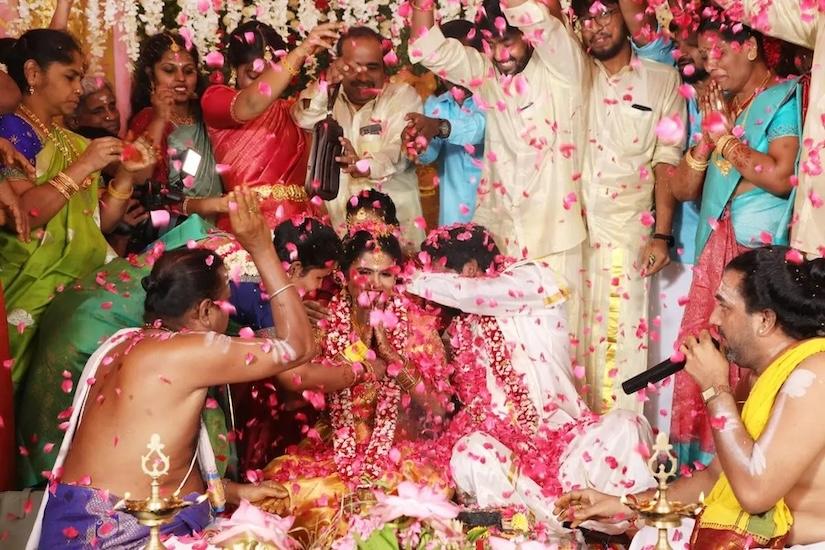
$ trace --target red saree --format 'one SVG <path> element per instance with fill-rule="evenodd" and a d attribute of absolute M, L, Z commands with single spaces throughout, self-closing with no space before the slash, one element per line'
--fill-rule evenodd
<path fill-rule="evenodd" d="M 730 210 L 726 209 L 708 240 L 693 269 L 693 277 L 677 341 L 681 342 L 685 337 L 710 327 L 709 320 L 715 306 L 715 295 L 721 281 L 724 269 L 728 262 L 748 249 L 737 243 L 730 215 Z M 675 446 L 680 464 L 690 464 L 696 459 L 707 464 L 712 460 L 714 449 L 712 430 L 706 412 L 700 389 L 692 377 L 683 370 L 678 372 L 675 377 L 671 426 L 671 441 Z M 729 374 L 731 387 L 735 387 L 740 377 L 738 368 L 732 366 Z"/>
<path fill-rule="evenodd" d="M 133 116 L 129 125 L 129 133 L 136 137 L 140 136 L 145 133 L 147 128 L 154 118 L 154 111 L 152 107 L 146 107 Z M 167 154 L 163 154 L 158 157 L 152 176 L 152 180 L 164 184 L 168 184 L 169 174 Z M 169 149 L 167 141 L 169 135 L 174 129 L 174 125 L 169 121 L 164 129 L 161 142 L 157 145 L 160 151 L 165 152 Z"/>
<path fill-rule="evenodd" d="M 291 102 L 278 99 L 263 114 L 248 122 L 239 122 L 233 115 L 233 103 L 240 91 L 223 85 L 213 85 L 202 96 L 202 110 L 217 163 L 223 166 L 221 170 L 225 191 L 229 192 L 238 186 L 247 185 L 253 187 L 261 198 L 262 210 L 269 226 L 273 228 L 282 221 L 298 215 L 317 213 L 310 203 L 304 189 L 309 150 L 308 136 L 293 122 L 290 112 Z M 218 219 L 218 227 L 229 230 L 228 218 L 224 216 Z"/>
<path fill-rule="evenodd" d="M 3 363 L 10 359 L 8 335 L 8 324 L 5 320 L 6 316 L 2 287 L 0 285 L 0 312 L 4 321 L 0 325 L 0 492 L 13 489 L 15 470 L 14 424 L 13 419 L 13 387 L 11 375 L 11 368 L 7 368 Z"/>

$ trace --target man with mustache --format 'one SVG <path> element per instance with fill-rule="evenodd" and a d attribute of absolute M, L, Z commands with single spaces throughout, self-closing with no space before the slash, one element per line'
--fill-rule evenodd
<path fill-rule="evenodd" d="M 573 0 L 572 7 L 586 48 L 592 60 L 589 66 L 591 89 L 588 111 L 588 127 L 581 182 L 589 239 L 583 250 L 585 273 L 583 322 L 590 330 L 582 334 L 588 398 L 594 411 L 605 412 L 615 407 L 641 412 L 642 402 L 637 397 L 620 395 L 617 382 L 644 370 L 647 366 L 649 277 L 669 263 L 669 248 L 673 246 L 672 220 L 675 201 L 665 181 L 680 162 L 684 140 L 685 102 L 678 92 L 679 75 L 672 67 L 640 58 L 634 54 L 627 25 L 617 0 Z"/>
<path fill-rule="evenodd" d="M 687 360 L 685 370 L 702 388 L 704 405 L 711 419 L 717 454 L 708 468 L 672 482 L 668 494 L 671 501 L 696 502 L 705 494 L 704 510 L 697 520 L 685 520 L 680 528 L 669 530 L 668 540 L 684 544 L 697 549 L 748 548 L 822 548 L 825 532 L 822 512 L 825 507 L 825 432 L 820 428 L 825 398 L 825 330 L 825 312 L 821 295 L 825 282 L 825 260 L 804 261 L 799 251 L 777 246 L 751 249 L 728 263 L 715 297 L 716 303 L 710 322 L 718 329 L 723 351 L 717 350 L 707 330 L 686 339 L 682 347 Z M 556 513 L 574 525 L 591 518 L 613 521 L 628 519 L 634 514 L 616 498 L 585 488 L 565 495 L 556 503 Z M 751 373 L 734 390 L 728 384 L 729 361 Z M 630 548 L 651 548 L 656 536 L 646 528 Z M 631 489 L 637 499 L 651 499 L 653 491 L 641 493 Z"/>
<path fill-rule="evenodd" d="M 458 40 L 446 38 L 434 21 L 435 3 L 431 0 L 413 0 L 412 6 L 410 58 L 454 84 L 468 88 L 481 109 L 486 111 L 485 155 L 473 222 L 486 227 L 492 233 L 503 254 L 520 258 L 543 259 L 564 277 L 571 292 L 568 314 L 570 319 L 578 319 L 581 272 L 581 244 L 586 235 L 579 196 L 580 150 L 584 141 L 585 101 L 589 78 L 584 53 L 574 33 L 561 19 L 559 5 L 554 5 L 555 17 L 545 3 L 534 0 L 508 0 L 505 10 L 498 0 L 484 0 L 476 24 L 483 41 L 483 53 L 462 45 Z"/>
<path fill-rule="evenodd" d="M 404 239 L 419 244 L 424 236 L 423 228 L 416 226 L 416 219 L 422 216 L 416 173 L 401 150 L 401 134 L 407 123 L 405 115 L 410 112 L 422 113 L 422 103 L 414 88 L 404 83 L 390 83 L 386 72 L 384 40 L 378 33 L 367 27 L 352 27 L 340 37 L 336 48 L 337 58 L 330 67 L 323 87 L 317 81 L 302 92 L 292 111 L 293 117 L 298 125 L 309 130 L 330 111 L 344 130 L 342 154 L 338 159 L 342 171 L 338 196 L 326 204 L 332 226 L 340 232 L 344 232 L 347 199 L 365 189 L 374 188 L 388 194 L 396 205 Z M 332 106 L 328 106 L 327 86 L 331 87 L 341 84 L 340 92 Z"/>

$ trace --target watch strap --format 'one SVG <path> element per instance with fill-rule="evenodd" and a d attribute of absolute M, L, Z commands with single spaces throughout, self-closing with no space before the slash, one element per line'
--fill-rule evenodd
<path fill-rule="evenodd" d="M 666 242 L 668 247 L 672 249 L 675 245 L 675 239 L 673 235 L 669 235 L 658 233 L 654 233 L 652 237 L 654 239 L 662 240 Z"/>

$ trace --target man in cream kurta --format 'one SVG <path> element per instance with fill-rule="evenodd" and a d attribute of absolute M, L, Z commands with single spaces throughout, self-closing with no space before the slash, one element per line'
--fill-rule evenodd
<path fill-rule="evenodd" d="M 591 56 L 591 89 L 588 114 L 589 125 L 582 179 L 582 191 L 590 240 L 583 251 L 586 274 L 582 336 L 589 404 L 594 411 L 603 412 L 615 406 L 641 413 L 644 404 L 635 395 L 625 396 L 619 388 L 620 381 L 647 369 L 649 276 L 667 264 L 674 201 L 665 181 L 665 168 L 679 165 L 684 140 L 685 102 L 678 92 L 680 79 L 677 71 L 669 66 L 636 57 L 632 52 L 627 30 L 616 0 L 604 0 L 594 12 L 593 0 L 575 0 L 572 5 L 582 25 L 582 36 Z M 668 119 L 674 127 L 673 136 L 664 136 L 657 126 Z"/>
<path fill-rule="evenodd" d="M 343 77 L 341 90 L 331 111 L 361 161 L 358 166 L 367 168 L 369 174 L 362 174 L 354 165 L 349 172 L 342 169 L 338 197 L 326 203 L 332 227 L 341 232 L 346 224 L 346 204 L 350 197 L 367 188 L 375 188 L 389 195 L 396 206 L 403 237 L 417 249 L 424 237 L 424 229 L 421 225 L 422 215 L 417 175 L 401 151 L 401 135 L 406 124 L 405 115 L 410 112 L 422 112 L 422 102 L 415 89 L 404 83 L 387 83 L 383 62 L 380 37 L 359 31 L 355 36 L 342 35 L 343 47 L 339 62 L 347 64 L 347 72 Z M 309 130 L 328 114 L 327 94 L 322 92 L 317 81 L 302 92 L 292 111 L 293 117 L 298 125 Z M 362 79 L 371 79 L 363 86 Z M 366 94 L 373 94 L 369 100 Z"/>
<path fill-rule="evenodd" d="M 432 10 L 413 10 L 413 35 L 418 38 L 410 44 L 410 58 L 453 83 L 468 88 L 487 115 L 484 164 L 474 222 L 484 226 L 492 232 L 503 253 L 514 257 L 543 258 L 568 279 L 571 290 L 578 293 L 581 279 L 581 245 L 586 233 L 582 217 L 579 193 L 580 147 L 583 140 L 587 77 L 584 54 L 574 34 L 542 4 L 534 0 L 512 0 L 503 12 L 510 27 L 502 34 L 496 27 L 495 5 L 487 5 L 487 27 L 492 28 L 493 59 L 453 39 L 446 39 L 432 20 Z M 575 317 L 577 300 L 571 297 L 569 314 Z"/>
<path fill-rule="evenodd" d="M 791 246 L 816 256 L 825 256 L 825 187 L 825 172 L 823 168 L 825 153 L 825 75 L 825 14 L 817 9 L 820 3 L 797 0 L 773 0 L 769 2 L 758 2 L 754 0 L 716 0 L 730 15 L 764 33 L 814 50 L 808 108 L 803 128 L 799 177 L 794 209 L 794 220 L 791 227 Z"/>

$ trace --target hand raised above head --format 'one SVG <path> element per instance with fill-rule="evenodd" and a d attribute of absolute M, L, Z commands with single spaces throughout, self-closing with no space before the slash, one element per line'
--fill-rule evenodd
<path fill-rule="evenodd" d="M 299 47 L 305 50 L 306 55 L 314 55 L 323 51 L 332 49 L 340 36 L 341 23 L 333 22 L 328 22 L 317 26 L 311 30 Z"/>
<path fill-rule="evenodd" d="M 258 195 L 245 186 L 235 190 L 228 195 L 228 210 L 233 233 L 239 242 L 251 255 L 272 248 L 271 233 L 260 210 Z"/>

